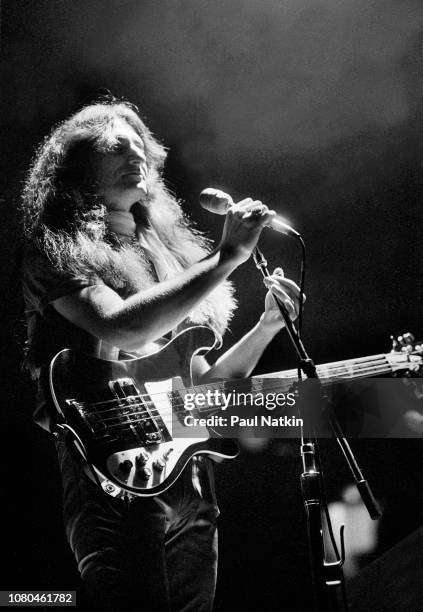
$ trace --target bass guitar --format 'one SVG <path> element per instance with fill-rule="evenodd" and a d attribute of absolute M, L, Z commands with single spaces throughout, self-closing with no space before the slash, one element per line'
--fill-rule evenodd
<path fill-rule="evenodd" d="M 195 427 L 195 438 L 185 422 L 186 410 L 185 393 L 207 395 L 207 392 L 222 391 L 227 381 L 198 385 L 194 385 L 185 366 L 196 355 L 207 352 L 216 345 L 217 340 L 211 329 L 198 326 L 183 331 L 157 351 L 143 357 L 109 361 L 91 357 L 71 349 L 64 349 L 55 356 L 50 364 L 49 377 L 50 392 L 57 412 L 58 427 L 72 432 L 76 446 L 106 492 L 113 496 L 121 495 L 125 491 L 136 496 L 152 496 L 163 492 L 177 479 L 190 459 L 198 455 L 206 455 L 218 461 L 236 457 L 239 451 L 237 443 L 231 438 L 216 437 L 207 427 Z M 348 378 L 363 378 L 391 374 L 396 371 L 420 368 L 423 360 L 410 343 L 407 349 L 318 366 L 317 371 L 323 383 Z M 277 392 L 287 392 L 296 378 L 296 369 L 248 379 L 252 385 L 256 380 L 268 377 L 280 379 Z M 218 409 L 206 404 L 196 406 L 190 414 L 207 415 Z M 231 381 L 232 388 L 239 384 L 245 392 L 245 380 Z"/>

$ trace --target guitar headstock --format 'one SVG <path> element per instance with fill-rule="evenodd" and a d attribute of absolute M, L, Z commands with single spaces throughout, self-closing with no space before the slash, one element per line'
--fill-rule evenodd
<path fill-rule="evenodd" d="M 401 371 L 403 376 L 405 370 L 410 375 L 421 375 L 423 363 L 423 341 L 416 341 L 414 335 L 408 332 L 398 336 L 390 335 L 392 346 L 391 351 L 387 356 L 393 371 Z"/>

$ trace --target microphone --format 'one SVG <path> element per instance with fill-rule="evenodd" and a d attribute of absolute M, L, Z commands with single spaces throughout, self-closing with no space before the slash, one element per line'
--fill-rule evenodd
<path fill-rule="evenodd" d="M 212 188 L 205 188 L 200 194 L 199 201 L 202 208 L 212 213 L 223 215 L 227 214 L 227 209 L 233 204 L 233 200 L 230 195 L 220 190 Z M 297 238 L 300 238 L 300 234 L 294 229 L 277 216 L 271 219 L 266 227 L 268 227 L 280 233 Z"/>

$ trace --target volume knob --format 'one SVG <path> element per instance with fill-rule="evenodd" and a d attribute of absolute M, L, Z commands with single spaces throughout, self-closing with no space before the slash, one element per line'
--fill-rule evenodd
<path fill-rule="evenodd" d="M 119 463 L 119 470 L 124 473 L 128 474 L 131 470 L 133 465 L 132 461 L 128 459 L 127 459 Z"/>
<path fill-rule="evenodd" d="M 170 455 L 173 451 L 174 449 L 172 448 L 170 448 L 164 452 L 162 457 L 164 461 L 166 461 L 168 460 Z"/>
<path fill-rule="evenodd" d="M 141 467 L 145 465 L 147 462 L 149 458 L 149 454 L 143 449 L 141 449 L 140 453 L 136 457 L 135 462 L 136 460 L 137 467 L 141 466 Z"/>
<path fill-rule="evenodd" d="M 137 473 L 140 479 L 148 481 L 152 474 L 152 470 L 149 467 L 145 466 L 146 467 L 139 468 L 137 471 Z"/>
<path fill-rule="evenodd" d="M 157 458 L 153 463 L 153 467 L 156 471 L 161 472 L 163 471 L 166 465 L 166 461 L 162 458 Z"/>

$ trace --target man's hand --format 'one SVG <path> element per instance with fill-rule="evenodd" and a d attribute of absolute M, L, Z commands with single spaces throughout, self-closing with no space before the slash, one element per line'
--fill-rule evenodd
<path fill-rule="evenodd" d="M 278 331 L 284 327 L 284 323 L 278 306 L 275 301 L 273 296 L 276 296 L 286 307 L 289 313 L 291 320 L 295 320 L 298 316 L 299 312 L 300 288 L 292 280 L 284 278 L 283 272 L 281 268 L 276 268 L 271 276 L 263 278 L 263 282 L 268 289 L 265 300 L 265 310 L 260 319 L 261 324 Z M 305 295 L 303 299 L 305 302 Z"/>
<path fill-rule="evenodd" d="M 253 201 L 251 198 L 247 198 L 229 207 L 227 213 L 221 241 L 219 246 L 221 251 L 224 256 L 236 261 L 237 266 L 248 260 L 253 250 L 256 245 L 263 227 L 275 216 L 275 212 L 270 210 L 258 200 Z"/>

